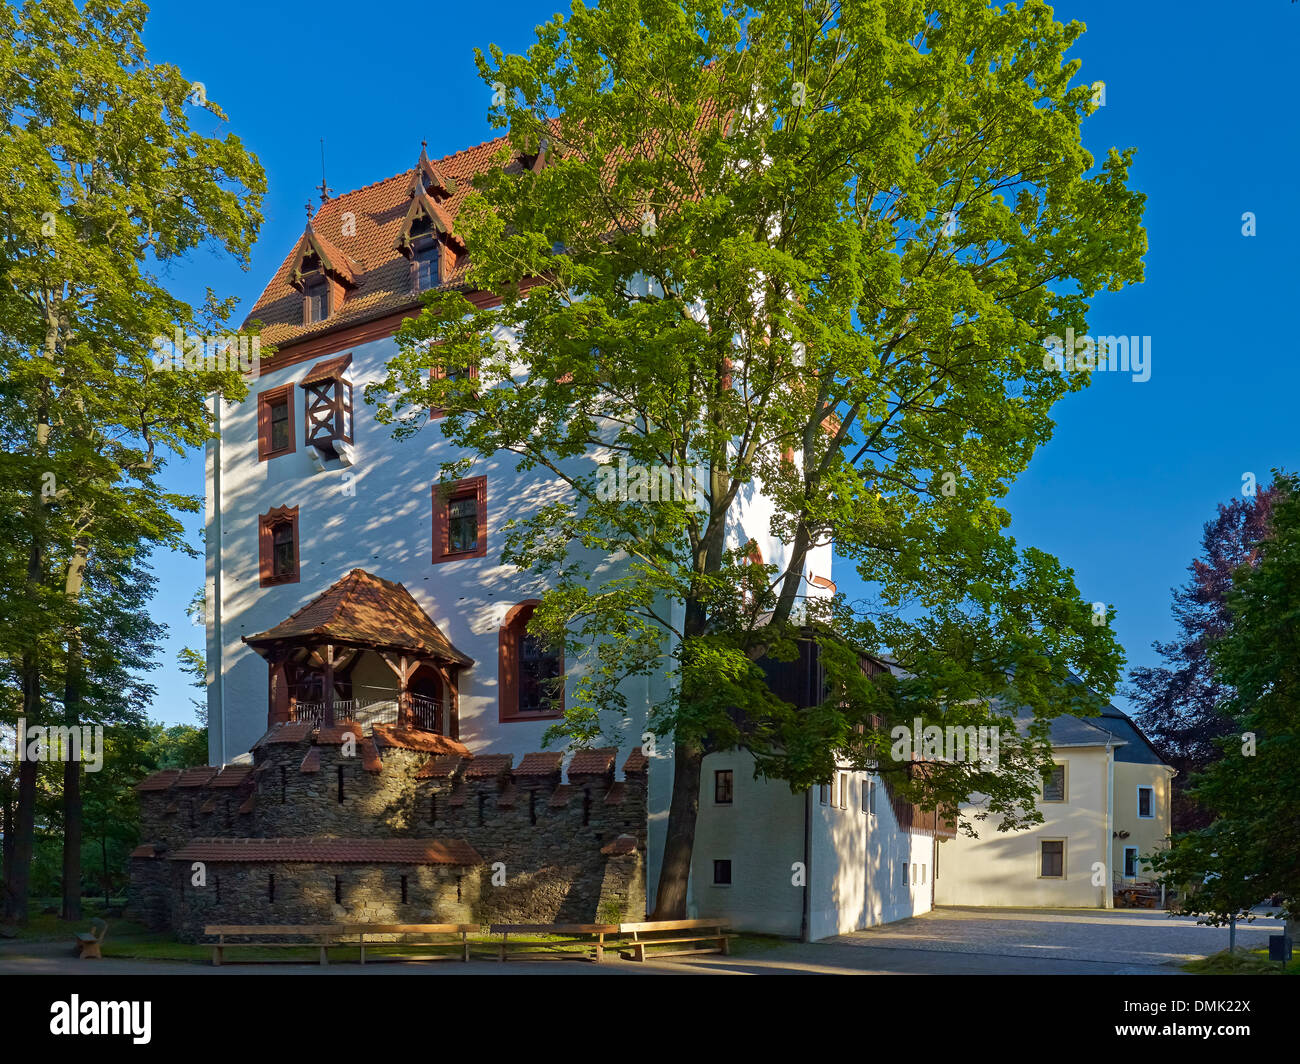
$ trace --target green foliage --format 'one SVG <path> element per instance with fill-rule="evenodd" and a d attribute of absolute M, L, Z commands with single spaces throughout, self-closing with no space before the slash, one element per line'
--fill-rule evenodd
<path fill-rule="evenodd" d="M 456 292 L 430 296 L 425 314 L 403 327 L 387 379 L 366 392 L 400 438 L 421 430 L 433 405 L 447 411 L 441 430 L 473 457 L 444 469 L 456 477 L 475 459 L 514 454 L 520 468 L 549 471 L 570 494 L 512 525 L 502 561 L 546 576 L 549 589 L 531 624 L 580 658 L 585 669 L 556 734 L 587 742 L 623 728 L 630 677 L 670 677 L 649 726 L 694 756 L 740 745 L 755 754 L 761 772 L 801 788 L 828 777 L 838 757 L 872 761 L 871 716 L 969 724 L 1001 719 L 990 706 L 1028 704 L 1043 718 L 1023 742 L 1009 734 L 1000 776 L 963 766 L 916 781 L 882 762 L 919 801 L 950 806 L 979 789 L 1012 826 L 1031 813 L 1048 716 L 1096 706 L 1069 671 L 1103 694 L 1117 681 L 1121 656 L 1107 624 L 1096 625 L 1068 570 L 1046 553 L 1016 546 L 999 500 L 1052 429 L 1050 407 L 1089 375 L 1044 369 L 1044 337 L 1085 330 L 1090 297 L 1142 279 L 1142 196 L 1126 187 L 1131 151 L 1111 151 L 1098 166 L 1080 142 L 1092 95 L 1067 52 L 1084 27 L 1058 24 L 1041 2 L 993 9 L 978 1 L 838 3 L 610 0 L 543 25 L 525 55 L 479 54 L 480 73 L 505 99 L 492 116 L 531 165 L 494 170 L 479 180 L 457 219 L 474 287 L 500 293 L 502 305 L 478 309 Z M 826 702 L 800 713 L 767 692 L 757 660 L 787 654 L 804 628 L 894 656 L 908 677 L 876 689 L 861 679 L 854 654 L 831 652 Z M 704 470 L 695 498 L 646 504 L 609 499 L 600 487 L 620 458 L 632 465 Z M 867 601 L 820 603 L 807 597 L 809 552 L 830 541 L 868 584 Z M 758 566 L 734 529 L 735 509 L 761 490 L 774 505 L 768 531 L 789 549 L 788 563 Z"/>
<path fill-rule="evenodd" d="M 1300 770 L 1300 602 L 1300 478 L 1278 473 L 1269 536 L 1261 543 L 1256 564 L 1238 567 L 1227 600 L 1230 622 L 1226 633 L 1209 648 L 1217 682 L 1231 693 L 1220 708 L 1233 721 L 1233 732 L 1220 741 L 1223 756 L 1195 777 L 1191 791 L 1197 802 L 1219 814 L 1207 828 L 1181 836 L 1157 867 L 1178 881 L 1218 874 L 1212 885 L 1188 898 L 1188 909 L 1220 922 L 1275 894 L 1283 897 L 1282 909 L 1290 920 L 1300 919 Z"/>

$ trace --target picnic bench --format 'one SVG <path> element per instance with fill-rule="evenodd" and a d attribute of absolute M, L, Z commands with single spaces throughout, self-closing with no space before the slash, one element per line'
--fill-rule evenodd
<path fill-rule="evenodd" d="M 88 932 L 76 933 L 74 937 L 79 951 L 79 959 L 90 959 L 95 958 L 102 959 L 101 947 L 107 932 L 107 923 L 98 917 L 91 921 L 92 930 Z"/>
<path fill-rule="evenodd" d="M 459 937 L 460 947 L 460 959 L 465 962 L 469 961 L 468 933 L 478 933 L 480 926 L 476 924 L 362 924 L 358 925 L 341 925 L 345 934 L 358 936 L 358 945 L 360 949 L 360 964 L 366 964 L 366 935 L 400 935 L 405 940 L 412 935 L 425 936 L 416 944 L 427 945 L 448 944 L 447 936 L 453 936 L 450 944 L 455 944 L 455 936 Z M 400 959 L 416 961 L 452 959 L 454 954 L 401 955 Z M 372 939 L 371 945 L 381 945 Z M 405 941 L 399 944 L 410 944 Z"/>
<path fill-rule="evenodd" d="M 599 964 L 603 961 L 606 947 L 605 936 L 618 934 L 620 925 L 608 924 L 492 924 L 489 933 L 502 935 L 499 947 L 499 959 L 502 963 L 514 958 L 569 960 L 589 960 Z M 516 947 L 522 945 L 530 948 L 510 952 L 510 938 L 511 934 L 562 936 L 562 941 L 552 943 L 542 942 L 515 943 Z M 575 943 L 581 944 L 581 949 L 569 949 Z"/>
<path fill-rule="evenodd" d="M 445 936 L 460 936 L 460 960 L 469 961 L 468 933 L 480 931 L 478 924 L 333 924 L 329 925 L 210 925 L 205 928 L 205 935 L 218 937 L 213 947 L 213 965 L 218 966 L 222 964 L 226 950 L 233 948 L 318 948 L 319 964 L 327 965 L 329 949 L 358 946 L 360 953 L 360 963 L 366 964 L 367 935 L 425 936 L 419 945 L 455 944 L 453 939 L 447 944 Z M 431 954 L 418 956 L 403 956 L 407 960 L 425 960 L 446 959 L 449 954 Z M 255 941 L 229 942 L 226 936 L 257 939 Z M 384 944 L 372 939 L 369 944 L 372 948 Z"/>
<path fill-rule="evenodd" d="M 316 947 L 319 951 L 319 964 L 328 965 L 328 950 L 340 944 L 337 940 L 342 929 L 339 925 L 210 925 L 205 928 L 205 935 L 217 937 L 218 941 L 213 946 L 213 966 L 220 966 L 223 962 L 225 951 L 232 948 L 293 948 L 300 949 Z M 251 942 L 228 942 L 227 936 L 259 939 Z"/>
<path fill-rule="evenodd" d="M 711 918 L 623 923 L 619 925 L 619 933 L 632 935 L 630 946 L 633 960 L 644 962 L 647 958 L 647 947 L 655 947 L 654 952 L 649 953 L 650 958 L 715 953 L 730 954 L 729 939 L 734 936 L 726 934 L 724 922 Z M 691 947 L 665 950 L 657 948 L 666 945 Z"/>

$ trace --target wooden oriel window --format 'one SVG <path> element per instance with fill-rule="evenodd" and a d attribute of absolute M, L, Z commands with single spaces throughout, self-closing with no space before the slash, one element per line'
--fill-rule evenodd
<path fill-rule="evenodd" d="M 282 507 L 274 508 L 259 518 L 259 573 L 261 586 L 299 582 L 298 510 L 296 506 L 292 508 Z"/>
<path fill-rule="evenodd" d="M 337 440 L 350 444 L 353 440 L 353 389 L 348 375 L 351 359 L 351 354 L 323 361 L 313 367 L 301 383 L 304 393 L 304 420 L 305 444 L 331 452 L 330 441 Z"/>
<path fill-rule="evenodd" d="M 499 721 L 550 719 L 562 716 L 564 705 L 563 677 L 564 667 L 562 651 L 547 645 L 535 634 L 529 632 L 527 628 L 538 600 L 530 600 L 517 605 L 509 611 L 499 632 Z"/>
<path fill-rule="evenodd" d="M 485 556 L 487 547 L 487 478 L 481 476 L 456 482 L 448 486 L 434 484 L 432 490 L 432 561 L 436 563 Z"/>
<path fill-rule="evenodd" d="M 258 444 L 259 462 L 296 451 L 296 440 L 292 421 L 294 393 L 294 385 L 288 384 L 280 387 L 261 392 L 258 397 Z"/>

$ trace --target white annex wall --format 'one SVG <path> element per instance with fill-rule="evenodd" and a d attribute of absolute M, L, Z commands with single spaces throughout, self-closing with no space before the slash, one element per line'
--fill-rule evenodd
<path fill-rule="evenodd" d="M 1045 822 L 1031 829 L 1005 833 L 997 831 L 995 817 L 977 825 L 977 840 L 962 835 L 939 844 L 940 873 L 935 900 L 940 905 L 1031 907 L 1109 907 L 1111 903 L 1111 868 L 1105 863 L 1100 886 L 1094 882 L 1096 862 L 1108 862 L 1110 850 L 1111 755 L 1104 746 L 1091 747 L 1054 748 L 1054 760 L 1067 766 L 1066 802 L 1038 802 Z M 1065 840 L 1065 877 L 1045 878 L 1040 875 L 1040 843 L 1044 840 Z"/>

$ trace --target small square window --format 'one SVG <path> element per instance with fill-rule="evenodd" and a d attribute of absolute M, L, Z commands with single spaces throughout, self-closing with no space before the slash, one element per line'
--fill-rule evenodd
<path fill-rule="evenodd" d="M 734 781 L 733 770 L 717 770 L 715 774 L 715 804 L 724 805 L 729 805 L 733 803 L 733 785 Z"/>
<path fill-rule="evenodd" d="M 1045 774 L 1043 780 L 1043 792 L 1042 801 L 1047 802 L 1064 802 L 1066 797 L 1066 766 L 1062 764 L 1056 764 L 1049 773 Z"/>
<path fill-rule="evenodd" d="M 732 885 L 732 864 L 731 860 L 713 860 L 713 881 L 714 885 Z"/>
<path fill-rule="evenodd" d="M 1154 793 L 1152 787 L 1140 786 L 1137 792 L 1138 805 L 1137 816 L 1144 819 L 1154 819 Z"/>
<path fill-rule="evenodd" d="M 1065 844 L 1064 840 L 1045 840 L 1040 843 L 1040 878 L 1064 878 L 1064 860 Z"/>
<path fill-rule="evenodd" d="M 258 397 L 258 458 L 262 461 L 292 452 L 297 448 L 292 424 L 294 386 L 290 384 L 260 393 Z"/>
<path fill-rule="evenodd" d="M 482 557 L 486 555 L 487 522 L 486 507 L 486 478 L 480 477 L 455 483 L 446 494 L 440 485 L 433 485 L 434 528 L 433 562 L 446 561 L 469 557 Z"/>

